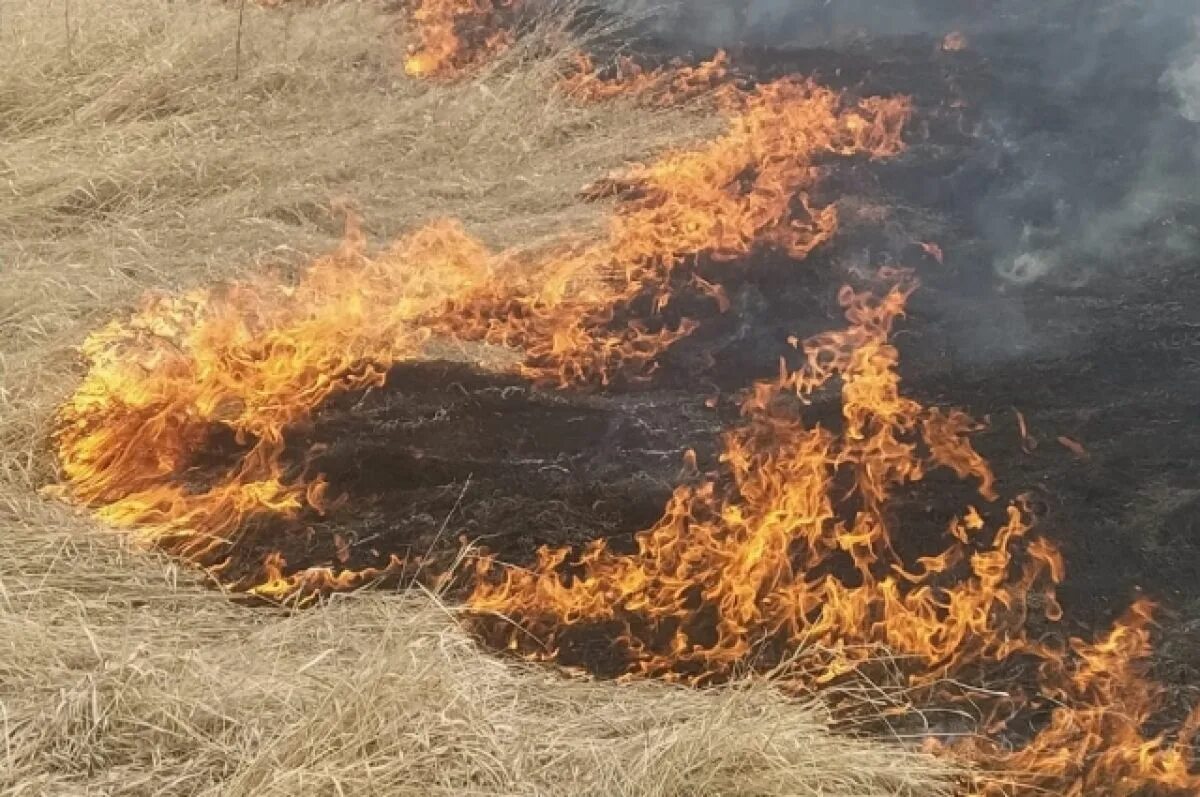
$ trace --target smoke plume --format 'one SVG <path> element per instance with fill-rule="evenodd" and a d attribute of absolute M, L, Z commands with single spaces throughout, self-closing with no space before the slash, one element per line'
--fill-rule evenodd
<path fill-rule="evenodd" d="M 965 33 L 969 46 L 999 78 L 998 91 L 983 99 L 981 145 L 997 161 L 991 178 L 957 201 L 992 250 L 992 270 L 1005 282 L 1027 284 L 1049 279 L 1075 285 L 1127 264 L 1149 245 L 1177 253 L 1200 251 L 1196 223 L 1180 223 L 1180 215 L 1200 211 L 1200 14 L 1195 0 L 754 0 L 678 0 L 658 10 L 657 34 L 683 47 L 859 48 L 927 38 L 932 44 L 953 31 Z"/>

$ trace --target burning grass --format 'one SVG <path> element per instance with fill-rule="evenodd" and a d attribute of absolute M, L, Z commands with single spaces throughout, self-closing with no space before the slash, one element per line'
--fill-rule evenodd
<path fill-rule="evenodd" d="M 35 2 L 8 4 L 0 34 L 10 55 L 0 78 L 0 160 L 5 178 L 0 195 L 0 253 L 5 271 L 0 296 L 6 389 L 0 423 L 6 476 L 31 485 L 46 477 L 45 463 L 30 454 L 49 406 L 64 394 L 81 333 L 149 289 L 171 290 L 199 285 L 249 269 L 256 260 L 286 269 L 338 244 L 344 222 L 328 208 L 338 196 L 354 197 L 373 234 L 389 236 L 437 216 L 454 216 L 488 243 L 532 245 L 565 227 L 585 230 L 602 218 L 602 206 L 571 201 L 579 187 L 597 174 L 684 137 L 702 135 L 716 125 L 692 115 L 641 112 L 631 107 L 587 108 L 556 98 L 547 89 L 571 54 L 532 54 L 533 46 L 516 48 L 475 81 L 434 90 L 400 76 L 394 62 L 404 45 L 392 37 L 393 20 L 356 3 L 279 13 L 246 9 L 241 80 L 233 81 L 236 14 L 204 3 L 130 2 L 118 5 L 75 4 L 68 60 L 61 13 Z"/>
<path fill-rule="evenodd" d="M 426 359 L 432 339 L 510 350 L 505 369 L 539 387 L 620 390 L 655 383 L 660 360 L 734 305 L 727 287 L 760 256 L 795 268 L 839 231 L 838 207 L 815 198 L 836 160 L 887 160 L 904 151 L 909 98 L 847 96 L 793 75 L 766 82 L 729 80 L 722 59 L 705 64 L 676 86 L 669 71 L 642 74 L 622 67 L 609 82 L 582 82 L 562 25 L 533 36 L 544 55 L 538 58 L 507 28 L 451 42 L 446 101 L 473 101 L 526 81 L 568 116 L 638 114 L 631 105 L 580 108 L 559 97 L 564 84 L 593 97 L 634 91 L 644 105 L 662 105 L 660 91 L 689 98 L 719 83 L 710 100 L 726 119 L 724 131 L 609 176 L 616 199 L 603 224 L 576 223 L 561 236 L 506 247 L 470 234 L 461 223 L 409 217 L 410 230 L 377 255 L 355 225 L 334 253 L 313 260 L 297 280 L 271 273 L 148 300 L 131 318 L 99 329 L 83 346 L 89 374 L 57 415 L 53 437 L 66 484 L 60 492 L 191 562 L 234 591 L 302 601 L 425 565 L 405 550 L 370 550 L 378 564 L 348 567 L 349 544 L 330 528 L 306 527 L 341 507 L 316 461 L 326 446 L 291 444 L 333 396 L 387 388 L 392 369 Z M 1138 792 L 1192 794 L 1200 785 L 1191 748 L 1200 710 L 1158 734 L 1164 692 L 1148 673 L 1152 604 L 1140 599 L 1095 642 L 1046 628 L 1064 618 L 1057 596 L 1065 565 L 1054 542 L 1040 535 L 1032 508 L 1015 496 L 980 513 L 970 504 L 958 509 L 931 550 L 911 551 L 918 524 L 901 523 L 903 493 L 938 468 L 971 481 L 983 503 L 999 499 L 991 469 L 969 440 L 981 426 L 962 412 L 927 407 L 902 393 L 891 332 L 914 285 L 888 251 L 871 260 L 874 293 L 841 289 L 847 328 L 794 341 L 775 378 L 760 374 L 740 397 L 741 425 L 728 427 L 717 466 L 679 485 L 660 519 L 619 550 L 598 538 L 580 550 L 543 548 L 529 570 L 480 556 L 469 601 L 473 629 L 501 648 L 568 663 L 576 632 L 593 628 L 623 674 L 707 683 L 731 680 L 748 667 L 774 669 L 794 695 L 860 682 L 873 665 L 896 655 L 896 682 L 918 706 L 967 706 L 973 737 L 929 746 L 986 769 L 967 789 L 972 794 Z M 107 174 L 51 206 L 85 229 L 106 229 L 141 205 L 136 191 Z M 270 521 L 300 522 L 294 532 L 332 536 L 333 560 L 285 557 Z M 72 107 L 72 121 L 160 121 L 161 104 L 147 114 L 105 110 L 89 117 Z M 232 459 L 208 482 L 194 480 L 214 438 Z M 840 418 L 814 422 L 807 408 L 817 392 L 840 398 Z M 995 674 L 1013 688 L 947 695 L 946 683 L 984 682 Z M 397 104 L 396 84 L 378 82 L 395 67 L 379 58 L 371 87 Z M 428 133 L 437 99 L 413 89 Z M 250 93 L 244 116 L 271 106 L 270 96 Z M 75 36 L 67 30 L 69 65 L 76 64 Z M 739 763 L 738 786 L 756 786 Z M 319 666 L 321 653 L 295 675 Z M 853 279 L 872 283 L 865 267 Z"/>
<path fill-rule="evenodd" d="M 627 105 L 581 108 L 546 91 L 572 54 L 518 42 L 476 79 L 433 90 L 400 77 L 392 22 L 368 5 L 347 4 L 270 13 L 247 7 L 235 82 L 237 11 L 216 5 L 149 0 L 71 3 L 71 13 L 30 0 L 5 4 L 0 22 L 0 133 L 0 502 L 0 695 L 5 742 L 0 788 L 13 795 L 88 791 L 107 794 L 484 793 L 633 795 L 716 794 L 930 795 L 948 792 L 949 767 L 897 748 L 834 736 L 819 705 L 782 699 L 765 685 L 709 691 L 578 682 L 498 661 L 478 651 L 430 598 L 354 598 L 291 616 L 236 607 L 165 560 L 127 552 L 84 520 L 33 493 L 49 476 L 44 448 L 49 414 L 77 378 L 73 348 L 87 331 L 147 289 L 179 290 L 237 274 L 258 260 L 285 269 L 335 245 L 342 231 L 324 207 L 329 197 L 354 196 L 379 235 L 389 236 L 438 214 L 460 217 L 473 233 L 494 245 L 530 244 L 567 226 L 579 230 L 596 222 L 601 208 L 571 201 L 581 183 L 683 136 L 705 134 L 711 122 L 671 111 L 644 112 Z"/>

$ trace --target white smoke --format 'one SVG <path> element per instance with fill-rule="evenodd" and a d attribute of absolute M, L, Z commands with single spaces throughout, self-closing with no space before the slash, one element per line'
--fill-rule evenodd
<path fill-rule="evenodd" d="M 1072 200 L 1067 207 L 1075 209 L 1074 222 L 1062 224 L 1065 214 L 1054 213 L 1054 222 L 1044 230 L 1053 241 L 1032 241 L 1021 235 L 995 263 L 995 272 L 1005 283 L 1026 284 L 1049 278 L 1083 282 L 1103 270 L 1113 254 L 1144 239 L 1147 230 L 1157 229 L 1164 246 L 1193 253 L 1199 244 L 1171 222 L 1181 204 L 1195 206 L 1200 184 L 1200 20 L 1194 3 L 1157 0 L 1155 13 L 1146 14 L 1142 19 L 1174 22 L 1173 31 L 1184 32 L 1171 47 L 1162 32 L 1172 30 L 1172 25 L 1149 26 L 1140 51 L 1122 54 L 1130 66 L 1152 54 L 1160 41 L 1165 61 L 1160 62 L 1158 82 L 1162 96 L 1161 109 L 1139 121 L 1138 129 L 1145 134 L 1138 169 L 1118 200 L 1093 205 L 1085 192 L 1076 190 L 1070 178 L 1060 179 L 1053 189 Z M 1106 44 L 1098 49 L 1111 61 L 1119 54 Z M 1030 196 L 1038 196 L 1036 180 L 1030 180 Z"/>
<path fill-rule="evenodd" d="M 1172 67 L 1164 76 L 1164 82 L 1175 94 L 1179 104 L 1179 111 L 1186 119 L 1200 124 L 1200 19 L 1196 21 L 1197 34 L 1195 43 L 1183 52 Z"/>
<path fill-rule="evenodd" d="M 1059 257 L 1054 251 L 1036 250 L 1021 253 L 1011 260 L 1002 260 L 996 264 L 997 275 L 1006 282 L 1017 285 L 1027 285 L 1042 279 L 1059 268 Z"/>
<path fill-rule="evenodd" d="M 924 37 L 935 43 L 951 31 L 963 32 L 981 58 L 1014 63 L 1012 86 L 1021 91 L 1029 81 L 1036 101 L 1051 110 L 1043 129 L 1003 91 L 982 100 L 990 139 L 1004 147 L 1003 176 L 968 200 L 975 205 L 980 230 L 992 248 L 994 273 L 1004 282 L 1021 285 L 1051 280 L 1073 285 L 1127 261 L 1122 249 L 1152 240 L 1200 252 L 1193 225 L 1175 223 L 1182 207 L 1200 207 L 1200 0 L 776 0 L 600 0 L 647 13 L 657 36 L 685 47 L 769 46 L 785 49 L 871 45 L 876 38 L 904 47 Z M 1056 109 L 1072 120 L 1067 125 L 1053 115 Z"/>

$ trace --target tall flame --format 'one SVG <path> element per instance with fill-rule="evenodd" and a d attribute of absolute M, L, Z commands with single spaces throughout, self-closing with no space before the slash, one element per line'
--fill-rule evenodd
<path fill-rule="evenodd" d="M 908 686 L 938 687 L 940 681 L 1014 660 L 1038 663 L 1038 699 L 1056 705 L 1043 727 L 1014 752 L 996 742 L 1028 700 L 1018 695 L 970 696 L 992 736 L 936 748 L 961 756 L 989 772 L 970 783 L 971 793 L 985 797 L 1013 794 L 1196 794 L 1200 788 L 1200 774 L 1195 774 L 1192 739 L 1200 725 L 1200 708 L 1170 737 L 1145 731 L 1162 704 L 1163 690 L 1145 675 L 1152 605 L 1142 599 L 1097 643 L 1072 638 L 1068 649 L 1029 634 L 1030 629 L 1062 618 L 1054 587 L 1064 579 L 1065 565 L 1053 542 L 1034 536 L 1019 500 L 990 528 L 976 507 L 967 505 L 949 525 L 941 551 L 907 560 L 896 552 L 895 505 L 897 491 L 939 466 L 974 480 L 983 501 L 995 499 L 991 469 L 968 442 L 976 425 L 962 412 L 926 408 L 900 394 L 896 350 L 887 339 L 913 285 L 901 274 L 900 283 L 880 299 L 845 288 L 840 297 L 851 326 L 801 343 L 805 366 L 758 385 L 742 405 L 747 423 L 725 436 L 724 476 L 677 488 L 659 523 L 637 536 L 635 553 L 621 555 L 599 540 L 577 554 L 568 549 L 542 549 L 532 568 L 504 568 L 489 556 L 479 560 L 471 605 L 479 632 L 491 643 L 539 660 L 579 661 L 573 646 L 601 634 L 616 653 L 623 673 L 698 683 L 727 678 L 752 661 L 801 691 L 831 684 L 885 657 Z M 840 432 L 803 422 L 803 400 L 836 380 L 840 383 L 842 422 Z"/>
<path fill-rule="evenodd" d="M 818 336 L 802 345 L 805 366 L 757 386 L 743 405 L 747 423 L 726 435 L 722 461 L 728 478 L 677 488 L 661 521 L 638 537 L 636 553 L 619 555 L 598 540 L 576 558 L 567 550 L 542 550 L 536 567 L 498 571 L 494 561 L 483 559 L 471 606 L 516 621 L 496 626 L 508 647 L 551 658 L 561 657 L 560 640 L 579 625 L 602 623 L 626 658 L 629 672 L 702 681 L 726 676 L 750 658 L 770 658 L 770 649 L 791 651 L 788 668 L 806 683 L 827 683 L 886 651 L 905 660 L 914 682 L 931 682 L 973 663 L 1041 649 L 1023 637 L 1032 596 L 1037 596 L 1043 616 L 1059 619 L 1052 586 L 1062 577 L 1062 560 L 1051 542 L 1028 538 L 1029 527 L 1019 507 L 1010 506 L 1000 526 L 988 532 L 977 509 L 967 506 L 949 527 L 945 549 L 909 564 L 893 549 L 893 497 L 898 488 L 920 480 L 931 467 L 946 467 L 976 480 L 982 499 L 994 499 L 992 472 L 967 441 L 973 426 L 963 414 L 925 408 L 900 394 L 896 350 L 886 339 L 913 285 L 906 278 L 879 300 L 845 288 L 840 297 L 851 325 L 846 331 Z M 844 425 L 840 433 L 803 422 L 803 405 L 786 397 L 806 398 L 836 377 L 840 382 Z"/>

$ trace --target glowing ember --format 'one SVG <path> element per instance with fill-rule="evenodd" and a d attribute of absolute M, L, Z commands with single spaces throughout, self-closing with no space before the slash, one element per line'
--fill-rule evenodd
<path fill-rule="evenodd" d="M 1021 447 L 1024 452 L 1028 454 L 1032 453 L 1038 446 L 1038 441 L 1029 431 L 1024 414 L 1018 410 L 1014 410 L 1016 416 Z"/>
<path fill-rule="evenodd" d="M 1085 447 L 1077 441 L 1067 436 L 1058 436 L 1057 440 L 1063 447 L 1067 449 L 1075 456 L 1080 459 L 1087 459 L 1089 455 Z"/>

